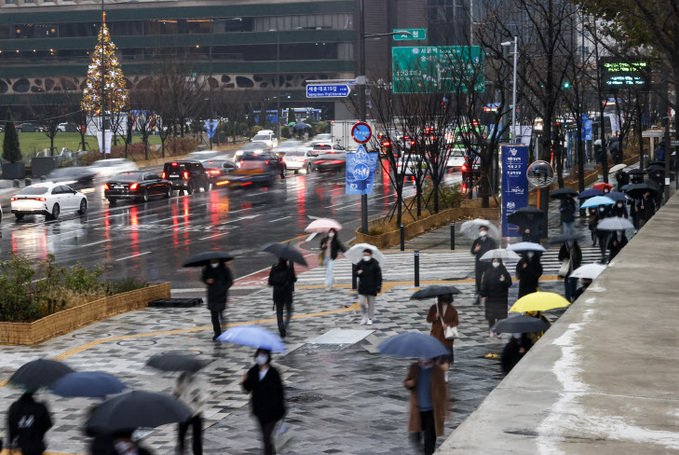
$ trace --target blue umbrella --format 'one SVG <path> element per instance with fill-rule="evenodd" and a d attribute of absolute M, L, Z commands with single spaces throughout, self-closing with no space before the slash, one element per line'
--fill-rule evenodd
<path fill-rule="evenodd" d="M 586 199 L 597 196 L 601 196 L 605 194 L 603 191 L 596 189 L 592 188 L 584 191 L 579 194 L 578 198 L 581 199 Z"/>
<path fill-rule="evenodd" d="M 269 330 L 256 325 L 245 325 L 243 326 L 233 327 L 220 335 L 217 340 L 225 342 L 229 342 L 234 344 L 277 352 L 285 352 L 286 348 L 281 338 Z"/>
<path fill-rule="evenodd" d="M 611 205 L 616 204 L 614 200 L 606 196 L 596 196 L 589 199 L 579 207 L 585 209 L 583 208 L 597 207 L 601 205 Z"/>
<path fill-rule="evenodd" d="M 119 393 L 126 389 L 126 385 L 113 375 L 102 372 L 74 372 L 64 376 L 52 384 L 50 388 L 54 394 L 64 397 L 102 397 Z"/>
<path fill-rule="evenodd" d="M 293 128 L 295 131 L 302 130 L 308 128 L 311 126 L 303 122 L 298 122 L 300 123 L 295 124 Z"/>
<path fill-rule="evenodd" d="M 624 193 L 620 192 L 610 192 L 605 196 L 612 199 L 617 202 L 620 201 L 625 202 L 631 199 L 631 198 Z"/>
<path fill-rule="evenodd" d="M 433 358 L 444 355 L 450 355 L 445 346 L 437 339 L 429 335 L 425 335 L 418 332 L 409 332 L 390 337 L 378 346 L 378 351 L 382 354 L 391 355 L 404 358 L 419 357 Z"/>

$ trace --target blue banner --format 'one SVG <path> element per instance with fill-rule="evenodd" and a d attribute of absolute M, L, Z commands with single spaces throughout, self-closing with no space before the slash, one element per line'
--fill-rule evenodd
<path fill-rule="evenodd" d="M 209 138 L 213 138 L 217 130 L 217 129 L 219 122 L 218 120 L 205 120 L 204 122 L 207 134 Z"/>
<path fill-rule="evenodd" d="M 582 140 L 591 141 L 592 139 L 593 120 L 584 120 L 581 132 L 582 138 L 581 137 Z"/>
<path fill-rule="evenodd" d="M 502 167 L 502 236 L 507 237 L 518 237 L 518 227 L 508 223 L 507 218 L 510 214 L 519 209 L 528 205 L 528 182 L 527 178 L 528 158 L 528 146 L 522 145 L 509 145 L 505 144 L 501 145 Z"/>
<path fill-rule="evenodd" d="M 378 157 L 378 153 L 374 152 L 368 153 L 362 145 L 360 145 L 355 153 L 347 153 L 346 164 L 346 194 L 371 194 L 372 192 L 377 165 Z"/>

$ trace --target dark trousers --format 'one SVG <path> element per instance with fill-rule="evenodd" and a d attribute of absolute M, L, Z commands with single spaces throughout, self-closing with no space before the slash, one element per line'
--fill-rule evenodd
<path fill-rule="evenodd" d="M 179 424 L 178 433 L 178 445 L 180 454 L 184 454 L 186 434 L 190 426 L 192 429 L 192 441 L 193 455 L 202 455 L 203 452 L 202 447 L 202 426 L 203 420 L 201 414 L 197 414 L 185 422 Z"/>
<path fill-rule="evenodd" d="M 264 455 L 275 455 L 276 451 L 272 439 L 273 432 L 277 421 L 267 422 L 260 422 L 260 426 L 261 428 L 264 447 Z"/>
<path fill-rule="evenodd" d="M 577 278 L 573 278 L 567 277 L 564 281 L 564 294 L 565 299 L 569 301 L 570 302 L 575 293 L 575 292 L 577 288 Z"/>
<path fill-rule="evenodd" d="M 433 455 L 435 451 L 436 441 L 436 433 L 433 409 L 428 411 L 420 411 L 421 425 L 422 431 L 417 433 L 413 433 L 412 436 L 416 444 L 420 444 L 422 437 L 424 440 L 424 455 Z"/>
<path fill-rule="evenodd" d="M 276 308 L 277 320 L 279 333 L 282 338 L 286 337 L 287 332 L 287 328 L 290 322 L 292 314 L 292 298 L 287 299 L 275 300 L 274 301 Z M 284 309 L 286 310 L 286 314 L 284 319 Z"/>
<path fill-rule="evenodd" d="M 211 314 L 211 319 L 213 327 L 214 335 L 215 340 L 222 332 L 222 326 L 224 323 L 224 313 L 222 309 L 222 311 L 216 310 L 210 310 Z"/>

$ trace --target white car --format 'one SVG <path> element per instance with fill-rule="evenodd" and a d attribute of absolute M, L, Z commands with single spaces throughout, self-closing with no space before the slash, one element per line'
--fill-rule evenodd
<path fill-rule="evenodd" d="M 124 172 L 137 170 L 138 166 L 133 162 L 129 160 L 121 158 L 112 158 L 99 160 L 88 167 L 93 173 L 99 177 L 109 177 Z"/>
<path fill-rule="evenodd" d="M 465 150 L 457 148 L 459 149 L 453 149 L 450 153 L 447 160 L 446 165 L 447 169 L 457 170 L 461 170 L 464 165 L 466 161 Z"/>
<path fill-rule="evenodd" d="M 424 175 L 428 170 L 428 163 L 426 158 L 420 156 L 415 154 L 408 155 L 402 155 L 396 162 L 396 166 L 399 172 L 406 176 L 415 176 L 418 172 L 419 168 Z"/>
<path fill-rule="evenodd" d="M 11 199 L 11 211 L 19 221 L 27 214 L 40 214 L 44 215 L 49 219 L 57 219 L 62 212 L 76 211 L 83 216 L 87 211 L 88 205 L 87 198 L 84 194 L 73 189 L 67 185 L 61 183 L 47 182 L 25 187 Z"/>
<path fill-rule="evenodd" d="M 312 169 L 312 163 L 319 157 L 319 153 L 309 150 L 299 150 L 297 151 L 292 151 L 285 153 L 283 160 L 288 170 L 294 170 L 297 174 L 300 170 L 304 170 L 308 175 Z"/>
<path fill-rule="evenodd" d="M 332 143 L 333 139 L 332 134 L 330 133 L 321 133 L 323 134 L 319 134 L 314 137 L 314 141 L 321 142 L 328 142 Z"/>
<path fill-rule="evenodd" d="M 278 144 L 278 140 L 275 134 L 272 130 L 260 130 L 251 140 L 251 142 L 256 143 L 261 143 L 265 144 L 269 148 L 275 148 Z"/>
<path fill-rule="evenodd" d="M 263 143 L 259 142 L 251 142 L 246 144 L 234 153 L 234 161 L 237 161 L 242 155 L 247 154 L 253 154 L 258 155 L 263 153 L 270 152 L 272 148 Z"/>

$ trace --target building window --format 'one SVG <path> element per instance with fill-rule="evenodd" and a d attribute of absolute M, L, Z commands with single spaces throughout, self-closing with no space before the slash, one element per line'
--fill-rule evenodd
<path fill-rule="evenodd" d="M 25 5 L 26 4 L 30 4 L 34 3 L 34 0 L 24 0 Z"/>
<path fill-rule="evenodd" d="M 15 0 L 5 0 L 5 4 L 14 4 L 15 2 Z"/>

